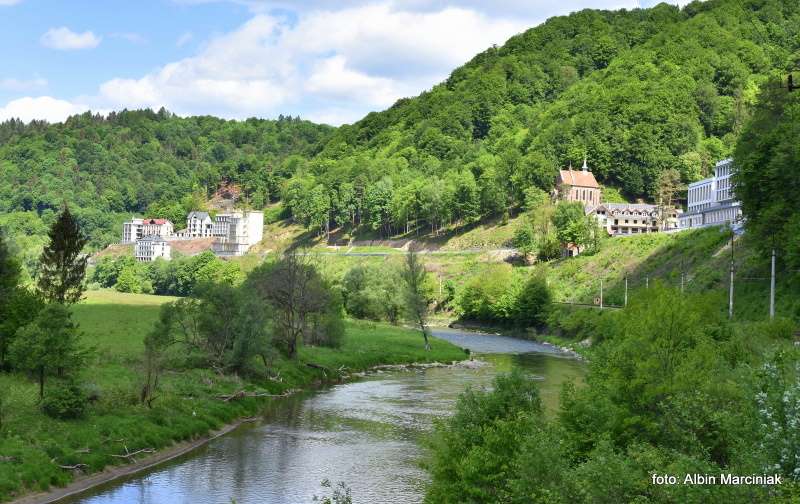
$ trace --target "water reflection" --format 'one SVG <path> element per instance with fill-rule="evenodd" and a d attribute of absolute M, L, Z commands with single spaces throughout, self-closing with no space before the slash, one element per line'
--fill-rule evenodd
<path fill-rule="evenodd" d="M 433 420 L 451 412 L 457 396 L 468 386 L 487 387 L 496 373 L 519 367 L 540 378 L 540 388 L 545 405 L 552 410 L 557 406 L 558 394 L 563 383 L 583 375 L 580 362 L 551 353 L 526 353 L 535 343 L 512 340 L 506 348 L 510 353 L 494 353 L 483 356 L 492 365 L 476 369 L 456 368 L 377 373 L 357 382 L 339 385 L 319 392 L 303 394 L 273 403 L 260 424 L 251 424 L 212 442 L 207 447 L 161 467 L 151 473 L 105 488 L 73 502 L 97 504 L 122 503 L 226 503 L 232 498 L 239 503 L 310 503 L 314 494 L 321 494 L 320 480 L 345 481 L 353 489 L 354 501 L 368 503 L 421 502 L 428 475 L 417 464 L 422 455 L 421 438 L 430 430 Z M 482 346 L 486 352 L 499 352 L 508 341 L 493 339 L 490 343 L 473 334 L 456 333 L 444 336 L 474 350 Z"/>

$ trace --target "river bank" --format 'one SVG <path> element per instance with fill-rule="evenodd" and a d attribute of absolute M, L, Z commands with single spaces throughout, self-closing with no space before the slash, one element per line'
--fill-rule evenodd
<path fill-rule="evenodd" d="M 43 415 L 36 401 L 35 384 L 22 375 L 3 375 L 0 379 L 0 390 L 4 391 L 5 410 L 0 446 L 0 501 L 24 498 L 100 474 L 108 468 L 119 468 L 133 460 L 127 454 L 167 457 L 172 450 L 190 450 L 208 441 L 209 436 L 228 428 L 239 420 L 258 414 L 271 398 L 246 395 L 279 395 L 293 389 L 306 389 L 326 383 L 337 383 L 348 375 L 364 371 L 376 365 L 463 360 L 464 351 L 447 342 L 435 340 L 431 352 L 425 352 L 420 333 L 396 327 L 353 321 L 347 322 L 345 338 L 341 349 L 303 348 L 295 361 L 276 357 L 269 378 L 227 376 L 201 369 L 174 370 L 164 374 L 160 395 L 150 410 L 137 401 L 141 370 L 142 338 L 158 312 L 158 306 L 139 302 L 139 298 L 131 298 L 131 304 L 91 302 L 77 306 L 74 315 L 84 332 L 87 343 L 96 347 L 96 357 L 85 371 L 84 380 L 95 398 L 86 415 L 78 420 L 56 420 Z M 223 399 L 241 392 L 246 396 L 227 401 Z"/>
<path fill-rule="evenodd" d="M 354 502 L 385 504 L 397 502 L 422 502 L 429 477 L 425 467 L 427 439 L 436 420 L 451 414 L 458 398 L 467 386 L 479 390 L 491 385 L 495 375 L 518 367 L 536 381 L 548 414 L 557 415 L 560 393 L 565 382 L 581 379 L 585 365 L 560 353 L 545 351 L 543 345 L 518 339 L 452 332 L 442 336 L 454 341 L 458 338 L 472 348 L 482 348 L 480 359 L 456 364 L 382 365 L 357 379 L 272 401 L 257 419 L 187 455 L 119 482 L 101 486 L 66 502 L 70 504 L 160 504 L 166 502 L 191 502 L 195 504 L 216 504 L 233 500 L 243 503 L 275 504 L 312 502 L 314 495 L 325 494 L 319 482 L 326 478 L 335 484 L 342 480 L 352 489 Z"/>
<path fill-rule="evenodd" d="M 161 465 L 179 458 L 207 445 L 211 441 L 231 433 L 246 423 L 258 421 L 258 416 L 238 419 L 204 435 L 189 440 L 178 442 L 134 462 L 120 466 L 107 467 L 98 473 L 79 476 L 67 486 L 24 496 L 14 500 L 9 504 L 51 504 L 82 494 L 95 488 L 126 479 L 151 470 Z M 478 369 L 488 364 L 484 361 L 468 359 L 463 361 L 455 361 L 449 364 L 438 362 L 416 362 L 400 364 L 380 364 L 363 371 L 354 371 L 339 378 L 338 383 L 366 377 L 372 373 L 388 371 L 402 371 L 449 368 Z M 288 391 L 283 397 L 287 397 L 308 390 L 296 389 Z M 331 383 L 314 384 L 318 388 Z"/>

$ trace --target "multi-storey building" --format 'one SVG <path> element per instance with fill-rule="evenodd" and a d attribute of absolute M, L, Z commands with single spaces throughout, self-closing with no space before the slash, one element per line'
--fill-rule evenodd
<path fill-rule="evenodd" d="M 123 230 L 122 243 L 129 243 L 135 242 L 143 237 L 152 235 L 166 237 L 173 235 L 174 231 L 174 227 L 170 220 L 164 219 L 150 219 L 132 218 L 130 221 L 123 223 Z"/>
<path fill-rule="evenodd" d="M 139 218 L 133 218 L 129 221 L 123 223 L 123 228 L 122 243 L 132 243 L 143 237 L 143 219 Z"/>
<path fill-rule="evenodd" d="M 591 171 L 589 171 L 585 158 L 581 171 L 573 170 L 571 166 L 566 170 L 559 170 L 559 174 L 556 183 L 559 198 L 565 201 L 578 201 L 584 204 L 585 207 L 592 207 L 600 204 L 601 198 L 601 190 L 599 185 Z"/>
<path fill-rule="evenodd" d="M 612 236 L 646 233 L 678 229 L 679 212 L 675 209 L 663 209 L 665 215 L 661 215 L 662 209 L 655 205 L 640 203 L 603 203 L 588 210 L 587 213 L 596 217 L 599 224 Z"/>
<path fill-rule="evenodd" d="M 138 261 L 149 262 L 154 260 L 159 257 L 169 261 L 171 257 L 171 245 L 163 237 L 155 235 L 150 235 L 141 238 L 136 241 L 135 250 L 135 257 Z"/>
<path fill-rule="evenodd" d="M 207 212 L 193 211 L 187 215 L 187 227 L 184 233 L 184 236 L 189 238 L 206 237 L 214 236 L 214 226 L 213 221 Z"/>
<path fill-rule="evenodd" d="M 717 163 L 714 170 L 714 176 L 688 185 L 687 194 L 687 212 L 680 216 L 680 228 L 684 229 L 726 224 L 734 224 L 740 221 L 742 216 L 739 202 L 735 200 L 732 178 L 734 167 L 732 159 L 726 159 Z"/>
<path fill-rule="evenodd" d="M 261 241 L 263 237 L 263 212 L 258 211 L 240 212 L 234 212 L 218 214 L 214 219 L 213 232 L 217 239 L 212 245 L 212 249 L 216 255 L 226 256 L 230 255 L 235 256 L 244 255 L 251 246 Z"/>

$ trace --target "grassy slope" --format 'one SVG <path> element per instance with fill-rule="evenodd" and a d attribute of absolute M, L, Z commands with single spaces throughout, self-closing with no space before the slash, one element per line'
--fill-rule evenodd
<path fill-rule="evenodd" d="M 624 278 L 628 276 L 629 296 L 634 296 L 636 289 L 645 288 L 647 281 L 660 281 L 678 288 L 681 284 L 681 272 L 684 272 L 684 287 L 687 292 L 703 292 L 718 296 L 721 310 L 727 310 L 727 300 L 730 257 L 729 232 L 720 228 L 709 228 L 670 234 L 651 234 L 605 240 L 598 254 L 556 261 L 549 266 L 549 281 L 557 301 L 591 303 L 599 294 L 600 277 L 604 280 L 604 301 L 609 304 L 622 304 L 624 297 Z M 743 320 L 761 320 L 768 314 L 769 270 L 769 257 L 759 251 L 746 234 L 737 238 L 734 244 L 734 252 L 736 276 L 734 302 L 735 319 Z M 795 277 L 784 274 L 778 276 L 776 306 L 777 315 L 797 318 L 800 313 L 800 292 Z"/>
<path fill-rule="evenodd" d="M 27 491 L 45 489 L 52 485 L 64 485 L 72 479 L 72 474 L 55 466 L 83 463 L 93 472 L 120 461 L 109 455 L 147 447 L 164 448 L 179 440 L 191 439 L 241 417 L 256 414 L 263 405 L 264 399 L 248 399 L 225 403 L 214 397 L 246 388 L 278 393 L 324 380 L 322 371 L 306 366 L 305 362 L 313 362 L 334 370 L 360 371 L 376 364 L 458 360 L 465 356 L 460 349 L 443 341 L 434 341 L 432 352 L 424 352 L 420 334 L 405 329 L 359 322 L 348 322 L 346 338 L 341 349 L 302 348 L 299 361 L 278 360 L 274 365 L 280 372 L 280 380 L 248 381 L 232 376 L 221 376 L 205 369 L 166 373 L 162 382 L 162 392 L 151 411 L 137 404 L 143 336 L 157 317 L 160 304 L 171 298 L 124 294 L 111 291 L 90 292 L 85 302 L 75 307 L 75 317 L 84 333 L 84 342 L 96 348 L 95 357 L 83 374 L 83 379 L 99 396 L 84 420 L 62 421 L 50 419 L 39 411 L 34 383 L 22 375 L 0 374 L 0 386 L 5 403 L 0 452 L 4 457 L 14 457 L 13 461 L 0 461 L 0 502 Z"/>

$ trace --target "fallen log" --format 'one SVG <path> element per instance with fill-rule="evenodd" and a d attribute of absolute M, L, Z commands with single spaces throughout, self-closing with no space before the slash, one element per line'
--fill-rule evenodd
<path fill-rule="evenodd" d="M 145 453 L 150 454 L 155 453 L 156 450 L 153 448 L 145 448 L 132 452 L 131 453 L 125 445 L 125 454 L 118 455 L 114 454 L 109 455 L 112 457 L 126 459 L 130 462 L 136 462 L 135 456 L 139 454 Z"/>
<path fill-rule="evenodd" d="M 228 395 L 223 395 L 217 396 L 217 399 L 223 400 L 225 402 L 231 402 L 229 401 L 245 398 L 256 398 L 271 397 L 276 398 L 285 397 L 295 391 L 289 390 L 281 394 L 274 394 L 263 392 L 249 392 L 242 390 Z"/>
<path fill-rule="evenodd" d="M 78 464 L 72 465 L 56 465 L 60 468 L 65 470 L 78 471 L 85 473 L 85 469 L 88 468 L 88 464 L 79 463 Z"/>

